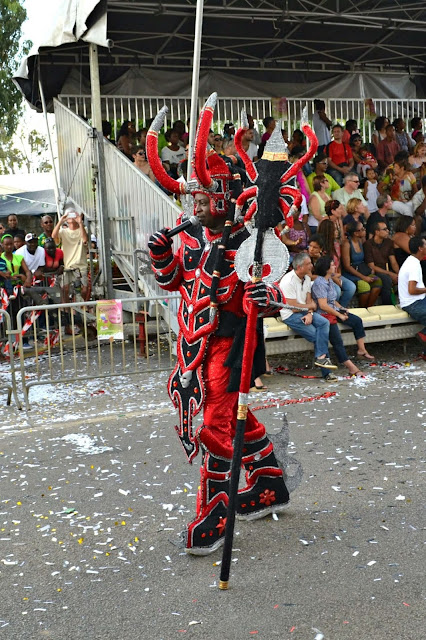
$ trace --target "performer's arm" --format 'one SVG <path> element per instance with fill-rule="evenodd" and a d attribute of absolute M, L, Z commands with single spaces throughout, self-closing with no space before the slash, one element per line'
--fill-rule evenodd
<path fill-rule="evenodd" d="M 172 247 L 172 240 L 165 235 L 164 230 L 151 235 L 148 245 L 150 252 L 151 261 L 156 280 L 161 288 L 169 291 L 173 291 L 178 289 L 182 279 L 181 247 L 177 254 L 173 254 Z"/>

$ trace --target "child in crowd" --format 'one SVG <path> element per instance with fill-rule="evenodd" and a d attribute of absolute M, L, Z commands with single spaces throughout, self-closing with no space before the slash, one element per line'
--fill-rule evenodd
<path fill-rule="evenodd" d="M 359 150 L 360 161 L 358 163 L 358 172 L 363 176 L 361 177 L 366 177 L 366 172 L 367 174 L 368 169 L 377 169 L 378 164 L 375 158 L 366 145 L 362 145 Z"/>
<path fill-rule="evenodd" d="M 377 198 L 379 197 L 380 193 L 378 189 L 378 185 L 377 174 L 373 168 L 368 167 L 366 171 L 366 179 L 363 190 L 363 195 L 367 202 L 368 209 L 371 214 L 377 211 Z"/>

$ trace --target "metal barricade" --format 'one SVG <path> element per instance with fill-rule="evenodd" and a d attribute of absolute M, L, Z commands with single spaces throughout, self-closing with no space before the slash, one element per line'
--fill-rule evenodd
<path fill-rule="evenodd" d="M 94 301 L 35 306 L 22 308 L 17 315 L 17 328 L 22 389 L 26 408 L 30 409 L 29 394 L 31 388 L 37 385 L 69 384 L 77 381 L 128 375 L 144 374 L 172 369 L 174 363 L 173 348 L 174 337 L 168 321 L 161 318 L 167 315 L 168 304 L 176 300 L 176 296 L 164 296 L 126 298 L 125 303 L 128 322 L 124 324 L 124 337 L 119 340 L 99 340 L 97 336 L 96 309 L 103 301 Z M 26 328 L 29 324 L 33 346 L 31 352 L 23 350 L 23 338 Z M 45 329 L 41 330 L 34 317 L 39 311 L 44 320 Z M 32 322 L 27 318 L 32 315 Z"/>
<path fill-rule="evenodd" d="M 6 310 L 0 309 L 0 334 L 1 356 L 0 366 L 2 382 L 2 388 L 7 394 L 7 406 L 11 405 L 12 394 L 18 409 L 23 409 L 18 395 L 13 342 L 13 338 L 14 332 L 12 331 L 11 318 L 9 314 Z"/>

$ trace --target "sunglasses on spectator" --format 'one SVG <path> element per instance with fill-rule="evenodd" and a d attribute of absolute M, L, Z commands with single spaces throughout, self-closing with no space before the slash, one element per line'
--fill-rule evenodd
<path fill-rule="evenodd" d="M 216 137 L 215 136 L 214 141 L 222 141 L 222 138 L 220 137 Z"/>
<path fill-rule="evenodd" d="M 142 156 L 146 155 L 144 151 L 140 151 L 135 154 L 140 156 L 144 155 Z"/>
<path fill-rule="evenodd" d="M 359 184 L 361 182 L 357 179 L 355 180 L 351 180 L 351 182 Z"/>

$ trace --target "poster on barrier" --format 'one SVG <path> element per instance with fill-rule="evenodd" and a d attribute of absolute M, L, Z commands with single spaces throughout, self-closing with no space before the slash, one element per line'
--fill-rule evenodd
<path fill-rule="evenodd" d="M 98 340 L 123 340 L 124 338 L 122 304 L 121 300 L 100 300 L 97 304 L 97 330 Z"/>

